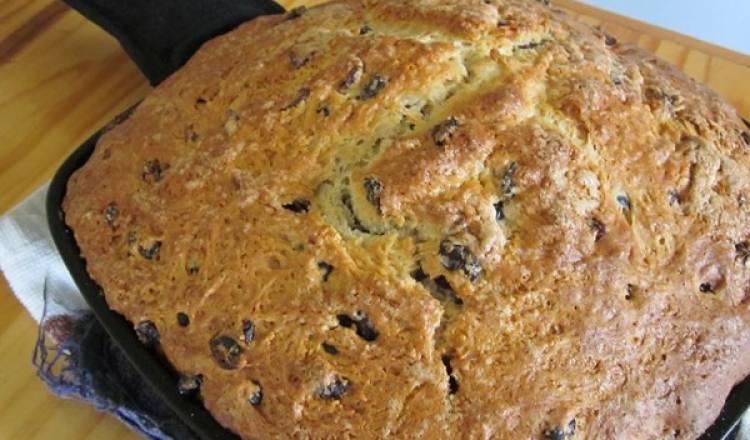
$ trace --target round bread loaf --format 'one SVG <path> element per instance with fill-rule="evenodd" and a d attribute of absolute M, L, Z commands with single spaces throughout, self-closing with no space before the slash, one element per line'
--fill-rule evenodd
<path fill-rule="evenodd" d="M 206 44 L 184 67 L 152 92 L 128 119 L 102 137 L 92 158 L 70 179 L 64 210 L 94 279 L 103 287 L 109 305 L 132 321 L 143 343 L 158 345 L 181 375 L 180 391 L 198 394 L 218 421 L 244 438 L 359 438 L 634 439 L 695 438 L 714 421 L 731 387 L 750 372 L 750 131 L 734 109 L 709 90 L 651 56 L 573 20 L 542 2 L 515 0 L 346 0 L 252 21 Z"/>

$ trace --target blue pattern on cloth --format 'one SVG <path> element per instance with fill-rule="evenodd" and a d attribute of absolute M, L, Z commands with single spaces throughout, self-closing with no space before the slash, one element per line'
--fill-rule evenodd
<path fill-rule="evenodd" d="M 147 438 L 157 440 L 191 440 L 197 438 L 192 432 L 160 398 L 133 367 L 123 352 L 112 340 L 91 312 L 85 311 L 70 315 L 59 315 L 46 317 L 46 306 L 32 358 L 40 379 L 46 383 L 51 391 L 61 398 L 82 400 L 103 411 L 111 414 Z"/>

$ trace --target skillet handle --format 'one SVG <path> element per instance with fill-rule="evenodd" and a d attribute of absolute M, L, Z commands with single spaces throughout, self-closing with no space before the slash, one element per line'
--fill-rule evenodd
<path fill-rule="evenodd" d="M 282 13 L 284 9 L 272 0 L 62 0 L 116 38 L 126 52 L 152 84 L 156 85 L 182 66 L 203 43 L 214 37 L 230 30 L 242 23 L 258 16 Z"/>

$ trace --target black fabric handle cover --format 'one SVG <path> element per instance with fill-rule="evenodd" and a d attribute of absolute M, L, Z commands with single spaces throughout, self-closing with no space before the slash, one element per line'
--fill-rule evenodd
<path fill-rule="evenodd" d="M 62 0 L 67 4 L 95 23 L 117 39 L 130 57 L 153 85 L 158 84 L 184 64 L 201 45 L 212 38 L 228 31 L 242 23 L 258 16 L 285 12 L 284 8 L 271 0 Z"/>

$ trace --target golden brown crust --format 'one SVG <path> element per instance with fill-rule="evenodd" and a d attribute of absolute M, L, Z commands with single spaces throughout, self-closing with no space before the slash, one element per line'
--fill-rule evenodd
<path fill-rule="evenodd" d="M 151 320 L 159 331 L 162 349 L 180 373 L 203 376 L 201 397 L 218 420 L 244 437 L 557 438 L 695 438 L 714 420 L 731 386 L 750 372 L 749 132 L 730 105 L 673 68 L 636 49 L 622 45 L 536 2 L 517 0 L 343 0 L 309 10 L 300 17 L 266 17 L 207 43 L 184 67 L 153 92 L 129 119 L 102 137 L 92 158 L 71 178 L 64 208 L 92 275 L 104 289 L 109 304 L 136 324 Z M 190 324 L 178 323 L 177 313 L 187 314 Z"/>

